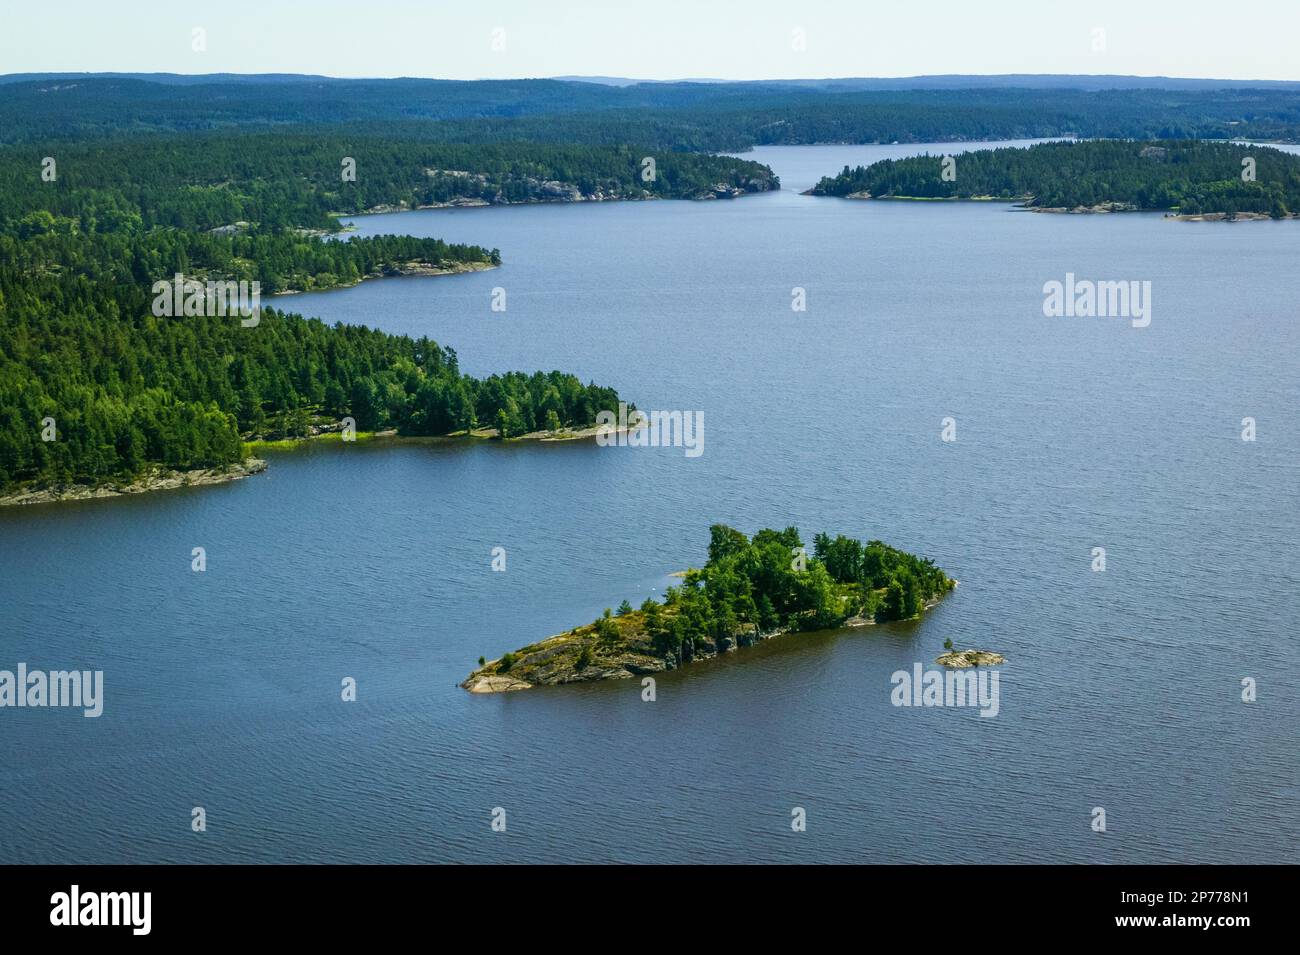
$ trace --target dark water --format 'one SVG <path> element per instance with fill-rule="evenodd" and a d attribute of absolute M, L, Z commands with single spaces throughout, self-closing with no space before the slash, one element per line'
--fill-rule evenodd
<path fill-rule="evenodd" d="M 430 336 L 457 349 L 468 372 L 561 367 L 615 387 L 642 407 L 704 411 L 706 452 L 572 446 L 336 447 L 275 455 L 267 474 L 231 485 L 118 500 L 0 512 L 0 667 L 102 668 L 107 701 L 99 720 L 65 710 L 0 710 L 0 861 L 819 861 L 1296 862 L 1300 803 L 1298 409 L 1300 223 L 1184 224 L 1152 216 L 1029 215 L 1001 205 L 857 203 L 797 195 L 824 172 L 918 147 L 797 147 L 760 150 L 788 189 L 735 202 L 582 205 L 431 212 L 357 219 L 363 234 L 402 231 L 500 247 L 506 266 L 471 276 L 390 280 L 292 301 L 304 313 Z M 630 682 L 474 698 L 455 687 L 481 654 L 493 656 L 662 589 L 665 573 L 702 561 L 709 523 L 872 536 L 934 557 L 962 586 L 920 623 L 786 639 L 661 677 L 653 704 Z M 892 707 L 889 674 L 935 658 L 945 641 L 1004 652 L 999 713 Z M 1153 321 L 1044 318 L 1042 284 L 1065 276 L 1152 281 Z M 191 807 L 206 807 L 208 832 L 190 832 Z M 340 702 L 340 680 L 357 679 L 358 702 Z M 192 547 L 206 547 L 208 571 L 190 572 Z M 1092 547 L 1107 548 L 1107 572 L 1090 571 Z M 1240 701 L 1242 677 L 1258 681 L 1258 702 Z M 807 809 L 807 832 L 790 831 L 793 806 Z M 489 310 L 493 287 L 507 289 L 507 312 Z M 792 287 L 806 288 L 808 311 L 791 312 Z M 1257 419 L 1258 441 L 1239 440 L 1244 416 Z M 939 440 L 943 417 L 956 418 L 957 442 Z M 492 808 L 507 809 L 507 832 L 490 830 Z M 507 548 L 507 572 L 490 571 L 495 546 Z M 1105 834 L 1089 829 L 1096 806 L 1107 811 Z"/>

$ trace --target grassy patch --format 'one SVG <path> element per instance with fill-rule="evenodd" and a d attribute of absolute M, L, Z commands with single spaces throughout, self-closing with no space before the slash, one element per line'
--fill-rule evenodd
<path fill-rule="evenodd" d="M 268 440 L 264 439 L 243 442 L 243 449 L 246 456 L 255 456 L 261 452 L 268 450 L 286 451 L 298 448 L 309 442 L 326 442 L 331 441 L 342 442 L 342 431 L 337 431 L 299 438 L 289 438 Z M 370 431 L 356 431 L 354 440 L 361 442 L 372 440 L 376 436 L 376 432 Z"/>

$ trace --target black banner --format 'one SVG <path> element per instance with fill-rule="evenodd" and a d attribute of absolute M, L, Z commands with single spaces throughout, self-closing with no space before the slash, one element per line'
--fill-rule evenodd
<path fill-rule="evenodd" d="M 1287 923 L 1281 911 L 1292 872 L 1280 867 L 813 867 L 608 867 L 596 874 L 585 867 L 320 867 L 290 866 L 182 867 L 10 867 L 4 871 L 0 908 L 6 939 L 75 937 L 79 944 L 110 941 L 328 940 L 459 936 L 473 924 L 492 934 L 526 926 L 530 938 L 544 924 L 656 929 L 675 923 L 678 907 L 734 909 L 734 915 L 713 929 L 731 938 L 762 937 L 783 923 L 790 929 L 851 920 L 860 930 L 917 931 L 917 942 L 995 925 L 1002 937 L 1085 939 L 1099 936 L 1185 943 L 1197 937 L 1228 945 L 1259 928 L 1279 930 Z"/>

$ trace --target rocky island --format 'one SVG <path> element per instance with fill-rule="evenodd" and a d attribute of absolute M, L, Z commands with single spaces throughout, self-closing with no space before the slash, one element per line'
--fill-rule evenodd
<path fill-rule="evenodd" d="M 626 678 L 673 669 L 785 634 L 916 618 L 957 584 L 930 560 L 906 553 L 875 540 L 864 543 L 852 538 L 817 534 L 812 555 L 807 553 L 796 528 L 761 530 L 751 538 L 725 525 L 713 525 L 705 568 L 685 572 L 681 584 L 668 588 L 662 603 L 649 598 L 637 609 L 625 600 L 616 612 L 609 609 L 595 621 L 481 663 L 461 685 L 472 693 L 506 692 L 539 686 Z"/>
<path fill-rule="evenodd" d="M 951 650 L 940 655 L 935 662 L 950 669 L 964 669 L 972 667 L 1000 665 L 1006 662 L 1005 658 L 1000 654 L 990 651 L 970 649 L 966 650 Z"/>

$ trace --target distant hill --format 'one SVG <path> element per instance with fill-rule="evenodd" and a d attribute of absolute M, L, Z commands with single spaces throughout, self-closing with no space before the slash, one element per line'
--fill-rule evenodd
<path fill-rule="evenodd" d="M 883 79 L 627 82 L 611 77 L 463 81 L 412 78 L 352 79 L 294 75 L 65 74 L 3 76 L 4 96 L 0 98 L 0 144 L 226 128 L 380 124 L 386 133 L 447 143 L 526 142 L 559 144 L 626 145 L 673 151 L 738 151 L 769 144 L 971 141 L 1026 138 L 1231 139 L 1300 141 L 1300 83 L 1101 76 L 941 76 Z"/>
<path fill-rule="evenodd" d="M 1205 78 L 1180 78 L 1157 76 L 1064 74 L 1006 74 L 986 75 L 953 74 L 889 78 L 857 78 L 760 81 L 764 86 L 848 92 L 853 91 L 996 89 L 1083 90 L 1087 91 L 1149 89 L 1178 90 L 1256 89 L 1290 89 L 1300 91 L 1300 81 L 1236 80 Z"/>
<path fill-rule="evenodd" d="M 556 80 L 568 82 L 578 82 L 617 87 L 625 87 L 645 84 L 680 83 L 720 84 L 730 82 L 725 80 L 713 78 L 683 78 L 667 80 L 649 79 L 640 79 L 605 76 L 585 76 L 574 75 L 553 77 Z"/>

